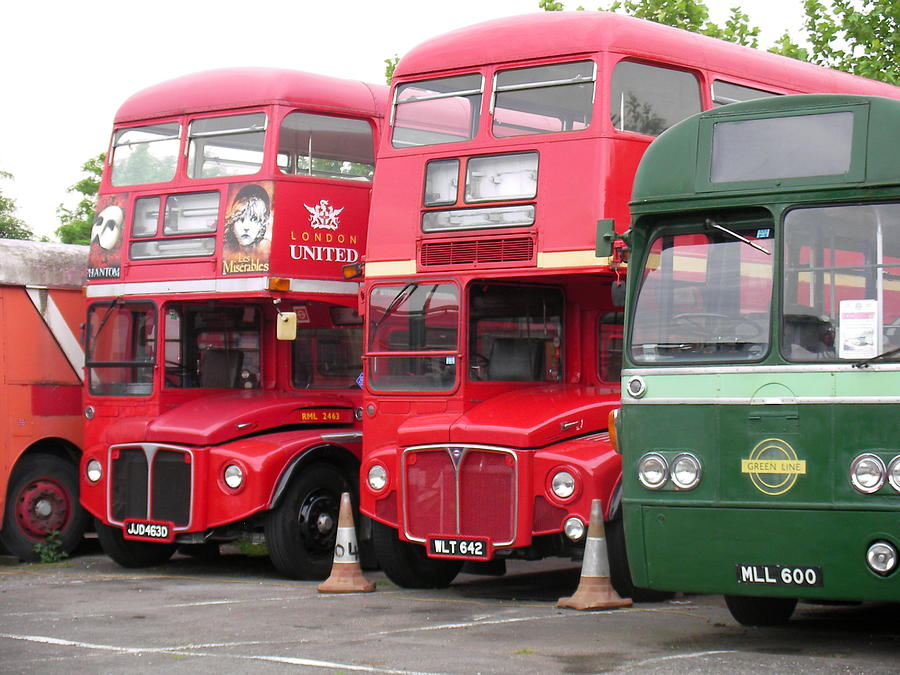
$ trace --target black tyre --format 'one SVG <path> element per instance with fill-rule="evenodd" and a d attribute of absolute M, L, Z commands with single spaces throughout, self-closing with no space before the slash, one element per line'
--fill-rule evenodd
<path fill-rule="evenodd" d="M 607 541 L 611 583 L 618 594 L 624 598 L 630 598 L 635 602 L 662 602 L 674 598 L 674 592 L 660 591 L 637 587 L 633 583 L 629 567 L 625 542 L 624 527 L 621 517 L 605 523 L 605 533 Z"/>
<path fill-rule="evenodd" d="M 170 559 L 176 548 L 175 543 L 157 543 L 124 539 L 121 529 L 95 521 L 97 536 L 104 553 L 120 565 L 127 568 L 151 567 L 163 564 Z"/>
<path fill-rule="evenodd" d="M 78 546 L 91 519 L 79 503 L 77 468 L 74 462 L 53 455 L 43 454 L 34 454 L 23 458 L 13 470 L 8 489 L 0 539 L 8 552 L 24 561 L 35 561 L 40 558 L 35 552 L 35 545 L 44 542 L 49 532 L 57 532 L 61 552 L 69 554 Z"/>
<path fill-rule="evenodd" d="M 767 627 L 779 625 L 787 622 L 793 613 L 797 603 L 797 599 L 787 598 L 773 598 L 746 596 L 737 596 L 725 595 L 726 606 L 735 620 L 742 625 L 747 626 Z"/>
<path fill-rule="evenodd" d="M 463 561 L 427 557 L 425 547 L 400 540 L 395 529 L 378 522 L 373 522 L 373 540 L 376 557 L 381 568 L 391 581 L 404 588 L 444 588 L 452 582 L 461 569 Z"/>
<path fill-rule="evenodd" d="M 270 559 L 278 570 L 287 577 L 298 579 L 324 579 L 330 574 L 334 556 L 334 549 L 337 532 L 341 494 L 345 492 L 355 493 L 349 479 L 336 467 L 329 464 L 311 464 L 296 475 L 275 509 L 269 514 L 265 526 L 266 542 Z M 355 513 L 354 522 L 359 520 Z"/>

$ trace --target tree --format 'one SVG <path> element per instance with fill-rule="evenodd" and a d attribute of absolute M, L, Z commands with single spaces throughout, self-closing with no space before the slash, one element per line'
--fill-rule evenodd
<path fill-rule="evenodd" d="M 0 190 L 0 238 L 9 239 L 31 240 L 35 237 L 30 227 L 23 221 L 15 215 L 16 204 L 14 199 L 4 196 Z M 13 175 L 4 171 L 0 171 L 0 179 L 13 179 Z"/>
<path fill-rule="evenodd" d="M 55 232 L 62 243 L 90 245 L 91 232 L 100 180 L 105 160 L 105 152 L 97 156 L 86 161 L 81 168 L 85 175 L 78 182 L 67 189 L 67 193 L 77 193 L 82 195 L 74 209 L 68 209 L 61 203 L 57 208 L 57 214 L 61 225 Z"/>
<path fill-rule="evenodd" d="M 900 0 L 831 0 L 829 8 L 818 0 L 804 0 L 806 19 L 804 25 L 807 40 L 811 46 L 808 60 L 814 63 L 893 84 L 900 84 Z"/>
<path fill-rule="evenodd" d="M 385 67 L 385 74 L 386 82 L 389 86 L 392 80 L 393 74 L 399 61 L 399 56 L 396 54 L 391 58 L 384 59 Z"/>

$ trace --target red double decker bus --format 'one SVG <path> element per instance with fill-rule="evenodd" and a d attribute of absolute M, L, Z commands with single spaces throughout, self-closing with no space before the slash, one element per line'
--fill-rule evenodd
<path fill-rule="evenodd" d="M 87 419 L 80 480 L 82 504 L 97 518 L 98 537 L 105 552 L 126 567 L 165 562 L 177 546 L 216 546 L 219 541 L 264 535 L 272 561 L 286 576 L 321 577 L 330 571 L 341 491 L 356 492 L 360 452 L 360 359 L 363 322 L 357 310 L 358 283 L 344 281 L 341 266 L 356 261 L 364 251 L 377 135 L 386 105 L 387 88 L 286 70 L 236 69 L 189 75 L 139 92 L 122 105 L 116 117 L 93 228 L 87 284 L 85 415 Z"/>
<path fill-rule="evenodd" d="M 448 585 L 467 559 L 496 569 L 506 558 L 577 554 L 583 545 L 592 499 L 601 498 L 607 526 L 613 582 L 622 593 L 631 593 L 620 516 L 621 458 L 611 447 L 606 422 L 619 400 L 623 304 L 610 290 L 620 287 L 625 268 L 615 251 L 594 249 L 598 229 L 607 242 L 627 228 L 631 182 L 642 153 L 655 136 L 691 114 L 731 102 L 788 93 L 822 91 L 877 93 L 888 86 L 641 20 L 606 13 L 580 12 L 527 15 L 486 23 L 449 33 L 418 46 L 400 60 L 394 75 L 390 114 L 379 152 L 366 256 L 364 293 L 366 322 L 362 511 L 376 521 L 373 537 L 380 564 L 391 579 L 403 586 Z"/>

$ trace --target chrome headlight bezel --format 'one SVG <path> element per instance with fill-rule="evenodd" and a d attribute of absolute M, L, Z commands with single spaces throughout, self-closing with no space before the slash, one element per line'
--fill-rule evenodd
<path fill-rule="evenodd" d="M 366 482 L 369 489 L 376 493 L 382 491 L 387 487 L 388 481 L 388 473 L 386 467 L 379 463 L 374 463 L 369 469 L 366 476 Z"/>
<path fill-rule="evenodd" d="M 671 460 L 669 472 L 672 483 L 680 490 L 692 490 L 699 484 L 702 474 L 702 467 L 698 458 L 690 452 L 681 452 Z M 684 480 L 684 476 L 679 477 L 679 471 L 685 471 L 686 464 L 688 469 L 687 480 Z"/>
<path fill-rule="evenodd" d="M 99 482 L 103 476 L 103 470 L 102 465 L 97 459 L 90 459 L 85 466 L 85 476 L 89 482 L 95 484 Z"/>
<path fill-rule="evenodd" d="M 554 472 L 551 478 L 550 485 L 551 491 L 556 498 L 560 500 L 568 500 L 576 493 L 577 487 L 577 481 L 575 475 L 570 471 L 566 469 L 562 469 Z"/>
<path fill-rule="evenodd" d="M 667 461 L 664 456 L 657 452 L 650 452 L 645 454 L 638 460 L 637 473 L 639 482 L 646 488 L 652 490 L 659 490 L 665 485 L 669 478 L 669 466 Z M 648 471 L 655 463 L 656 467 L 654 472 L 659 473 L 660 477 L 657 481 L 650 480 L 647 476 Z"/>
<path fill-rule="evenodd" d="M 222 478 L 225 485 L 232 490 L 238 490 L 244 485 L 244 471 L 237 463 L 229 463 L 223 470 Z"/>
<path fill-rule="evenodd" d="M 878 456 L 872 453 L 864 453 L 857 456 L 851 463 L 849 474 L 849 478 L 852 486 L 859 492 L 865 494 L 872 494 L 878 491 L 883 485 L 885 481 L 886 469 L 883 460 Z M 865 476 L 874 476 L 875 482 L 865 480 Z M 866 473 L 861 472 L 860 468 L 870 467 Z"/>
<path fill-rule="evenodd" d="M 895 491 L 900 492 L 900 454 L 899 456 L 894 457 L 888 465 L 886 473 L 888 482 Z"/>

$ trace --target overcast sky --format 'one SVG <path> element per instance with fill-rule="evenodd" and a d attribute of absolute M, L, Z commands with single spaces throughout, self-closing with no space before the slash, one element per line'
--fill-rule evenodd
<path fill-rule="evenodd" d="M 81 178 L 81 164 L 107 149 L 113 117 L 120 104 L 133 93 L 153 84 L 185 74 L 220 67 L 265 66 L 292 68 L 338 77 L 384 83 L 384 59 L 403 53 L 431 36 L 490 19 L 540 11 L 537 0 L 302 0 L 262 2 L 223 0 L 155 0 L 148 2 L 93 0 L 61 3 L 15 0 L 4 4 L 0 55 L 2 91 L 0 102 L 0 170 L 14 174 L 14 181 L 0 180 L 1 193 L 16 200 L 16 214 L 37 232 L 51 237 L 59 225 L 55 211 L 60 202 L 72 207 L 78 198 L 65 191 Z M 769 47 L 786 28 L 797 38 L 802 22 L 802 0 L 705 0 L 714 21 L 723 23 L 730 7 L 739 3 L 750 16 L 751 23 L 763 27 L 762 46 Z M 598 6 L 601 0 L 565 2 L 567 9 Z"/>

